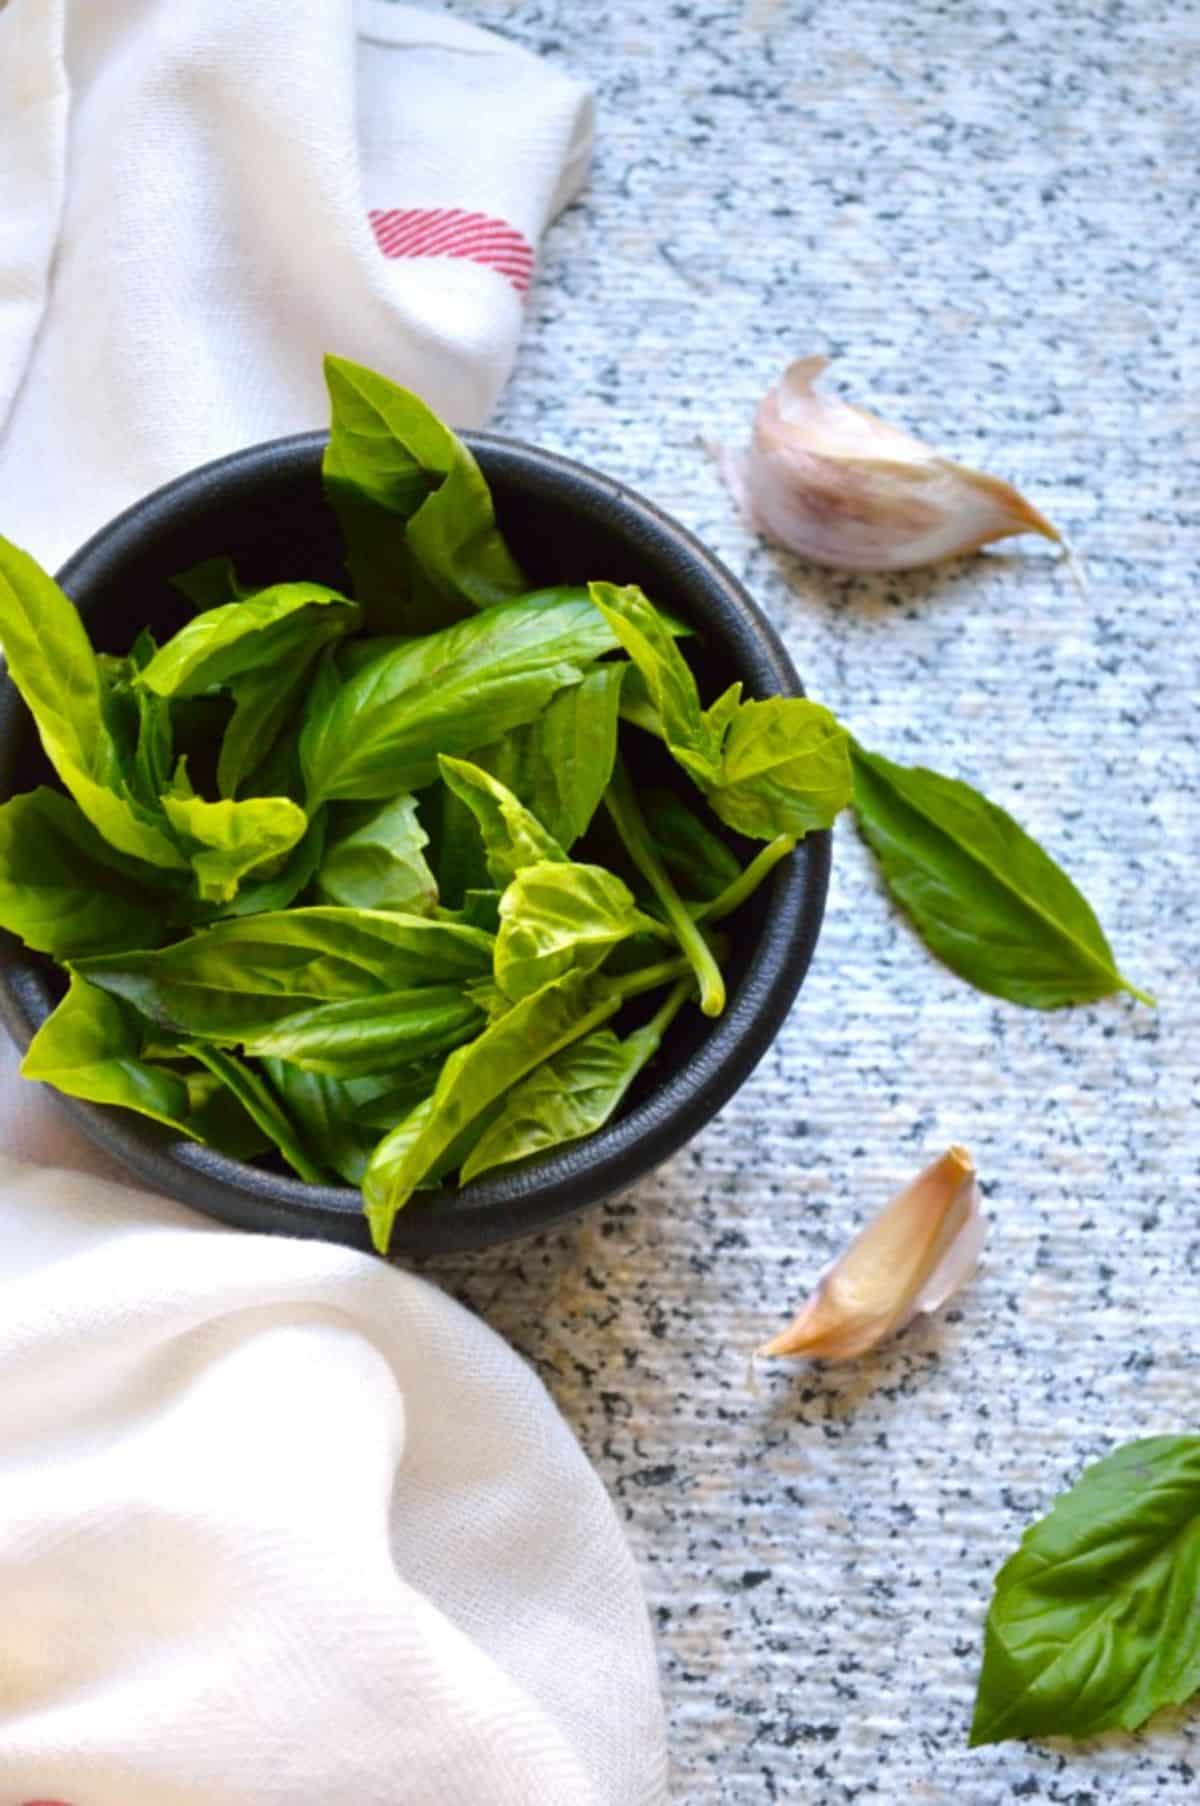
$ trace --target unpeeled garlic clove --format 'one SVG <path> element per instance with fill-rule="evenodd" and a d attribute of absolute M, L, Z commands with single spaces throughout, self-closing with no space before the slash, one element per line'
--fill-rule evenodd
<path fill-rule="evenodd" d="M 973 1161 L 967 1150 L 954 1145 L 913 1179 L 863 1230 L 819 1280 L 813 1294 L 788 1328 L 757 1351 L 761 1356 L 799 1356 L 830 1360 L 848 1359 L 861 1354 L 903 1329 L 915 1316 L 937 1310 L 971 1277 L 977 1265 L 986 1232 Z"/>
<path fill-rule="evenodd" d="M 839 399 L 816 394 L 813 384 L 829 363 L 823 356 L 794 361 L 759 406 L 750 447 L 742 454 L 719 453 L 721 472 L 751 525 L 792 552 L 824 565 L 866 572 L 912 568 L 976 550 L 992 541 L 1031 530 L 1059 543 L 1059 532 L 1009 483 L 942 457 L 918 439 Z"/>

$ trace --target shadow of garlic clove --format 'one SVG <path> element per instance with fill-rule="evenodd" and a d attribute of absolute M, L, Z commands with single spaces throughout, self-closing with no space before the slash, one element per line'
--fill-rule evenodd
<path fill-rule="evenodd" d="M 861 1355 L 904 1328 L 918 1315 L 936 1311 L 971 1277 L 977 1266 L 986 1232 L 974 1164 L 966 1148 L 954 1146 L 928 1166 L 862 1230 L 838 1260 L 822 1275 L 812 1295 L 788 1328 L 757 1351 L 763 1357 L 789 1356 L 840 1361 Z"/>
<path fill-rule="evenodd" d="M 1031 531 L 1061 544 L 1059 532 L 1010 483 L 944 458 L 916 438 L 839 399 L 818 394 L 812 386 L 829 362 L 821 356 L 794 361 L 759 406 L 750 446 L 742 454 L 719 450 L 718 460 L 723 477 L 752 527 L 796 554 L 826 566 L 866 572 L 910 569 L 974 551 L 991 541 Z"/>

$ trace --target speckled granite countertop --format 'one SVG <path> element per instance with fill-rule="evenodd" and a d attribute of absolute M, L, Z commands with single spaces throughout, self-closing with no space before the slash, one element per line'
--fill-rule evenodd
<path fill-rule="evenodd" d="M 495 423 L 618 473 L 699 531 L 746 581 L 782 631 L 810 687 L 879 748 L 974 780 L 1013 811 L 1083 882 L 1129 974 L 1160 995 L 1157 1013 L 1123 1002 L 1043 1016 L 973 994 L 931 961 L 885 904 L 851 827 L 838 828 L 830 907 L 812 975 L 774 1053 L 708 1132 L 632 1196 L 554 1237 L 440 1272 L 539 1366 L 624 1512 L 658 1625 L 680 1802 L 1051 1802 L 1111 1806 L 1200 1798 L 1200 1713 L 1159 1716 L 1145 1737 L 967 1752 L 966 1737 L 990 1578 L 1025 1526 L 1088 1461 L 1131 1435 L 1196 1427 L 1200 1373 L 1196 866 L 1199 849 L 1196 402 L 1200 9 L 1186 0 L 1032 0 L 1022 8 L 963 0 L 755 0 L 658 6 L 627 0 L 457 0 L 456 9 L 591 77 L 600 93 L 600 142 L 590 194 L 552 233 L 532 299 L 523 358 Z M 1037 542 L 900 581 L 831 578 L 757 545 L 738 524 L 696 440 L 740 432 L 761 389 L 793 353 L 834 352 L 841 391 L 1021 485 L 1079 544 L 1091 579 L 1088 599 Z M 950 1314 L 859 1366 L 771 1373 L 757 1398 L 746 1386 L 746 1351 L 778 1323 L 860 1217 L 952 1138 L 976 1150 L 994 1220 L 983 1273 Z"/>

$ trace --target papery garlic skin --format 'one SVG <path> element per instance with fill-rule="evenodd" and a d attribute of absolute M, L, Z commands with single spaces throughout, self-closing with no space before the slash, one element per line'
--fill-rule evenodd
<path fill-rule="evenodd" d="M 868 1351 L 907 1326 L 917 1315 L 937 1310 L 974 1274 L 986 1234 L 974 1163 L 966 1148 L 954 1146 L 928 1166 L 874 1218 L 818 1281 L 815 1291 L 790 1326 L 758 1351 L 761 1356 L 798 1356 L 829 1360 L 849 1359 Z"/>
<path fill-rule="evenodd" d="M 816 394 L 813 385 L 830 360 L 812 356 L 793 363 L 759 406 L 750 447 L 742 454 L 720 453 L 721 472 L 751 525 L 792 552 L 823 565 L 864 572 L 908 569 L 977 550 L 986 543 L 1030 530 L 1058 542 L 1058 531 L 1009 483 L 943 458 L 916 438 L 839 399 Z"/>

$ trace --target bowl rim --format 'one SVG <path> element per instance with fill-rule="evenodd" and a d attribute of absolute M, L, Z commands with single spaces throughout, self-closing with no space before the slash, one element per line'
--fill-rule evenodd
<path fill-rule="evenodd" d="M 831 835 L 812 832 L 772 876 L 761 934 L 743 978 L 693 1056 L 625 1114 L 587 1138 L 560 1148 L 523 1172 L 519 1167 L 452 1192 L 439 1190 L 398 1215 L 388 1258 L 467 1252 L 545 1230 L 588 1206 L 625 1191 L 683 1147 L 735 1093 L 775 1040 L 807 973 L 822 921 L 830 868 Z M 348 1186 L 320 1186 L 233 1160 L 186 1138 L 174 1138 L 122 1110 L 57 1093 L 56 1100 L 92 1140 L 141 1179 L 211 1216 L 244 1227 L 370 1246 L 359 1192 Z M 668 546 L 684 583 L 705 595 L 699 614 L 723 627 L 750 672 L 749 686 L 755 695 L 803 695 L 800 678 L 778 634 L 741 583 L 694 533 L 625 484 L 564 456 L 506 435 L 468 431 L 460 435 L 484 468 L 527 483 L 531 476 L 560 501 L 586 496 L 617 517 L 623 538 Z M 136 556 L 141 542 L 185 503 L 265 472 L 310 476 L 329 435 L 320 429 L 260 442 L 197 466 L 148 493 L 93 534 L 61 567 L 57 580 L 87 614 L 87 591 L 103 583 L 109 571 Z M 0 959 L 0 1014 L 22 1053 L 47 1012 L 33 973 L 47 960 L 14 943 L 21 957 Z M 0 733 L 13 732 L 15 689 L 0 662 L 7 707 Z"/>

